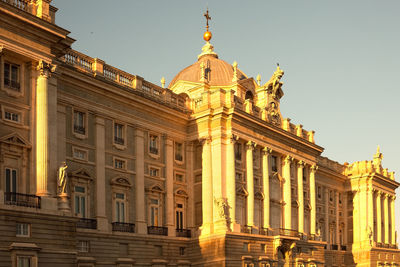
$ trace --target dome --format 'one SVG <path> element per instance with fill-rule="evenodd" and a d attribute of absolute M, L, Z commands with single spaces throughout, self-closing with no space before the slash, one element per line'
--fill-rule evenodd
<path fill-rule="evenodd" d="M 211 86 L 224 86 L 231 85 L 233 77 L 234 71 L 233 66 L 226 62 L 218 58 L 218 56 L 214 53 L 205 53 L 200 55 L 197 62 L 187 67 L 178 73 L 173 79 L 169 85 L 169 89 L 170 88 L 179 81 L 184 81 L 200 83 L 201 75 L 202 71 L 201 67 L 201 63 L 204 63 L 205 68 L 210 70 L 209 75 L 209 79 L 208 84 Z M 243 72 L 237 69 L 237 79 L 240 80 L 248 78 Z"/>

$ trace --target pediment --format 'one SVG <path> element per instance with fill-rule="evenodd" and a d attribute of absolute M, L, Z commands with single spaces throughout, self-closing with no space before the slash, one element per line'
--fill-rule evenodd
<path fill-rule="evenodd" d="M 0 143 L 5 143 L 13 145 L 18 146 L 29 148 L 31 148 L 31 145 L 27 140 L 17 133 L 14 133 L 7 135 L 0 138 Z"/>
<path fill-rule="evenodd" d="M 72 177 L 82 178 L 85 179 L 89 180 L 93 180 L 93 179 L 89 173 L 88 171 L 83 168 L 82 168 L 80 169 L 79 169 L 70 173 L 69 175 Z"/>
<path fill-rule="evenodd" d="M 118 176 L 118 177 L 113 178 L 111 181 L 111 185 L 113 185 L 125 187 L 130 187 L 132 186 L 128 178 Z"/>
<path fill-rule="evenodd" d="M 183 189 L 182 188 L 178 188 L 175 192 L 175 195 L 177 196 L 186 197 L 187 199 L 188 195 L 187 192 Z"/>
<path fill-rule="evenodd" d="M 161 184 L 153 184 L 153 185 L 146 189 L 146 191 L 151 192 L 164 193 L 164 191 Z"/>

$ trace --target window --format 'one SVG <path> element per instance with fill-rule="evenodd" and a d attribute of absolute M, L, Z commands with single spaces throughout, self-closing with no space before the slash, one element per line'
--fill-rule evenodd
<path fill-rule="evenodd" d="M 79 242 L 78 240 L 78 243 L 77 248 L 78 252 L 89 252 L 90 245 L 89 241 L 80 240 Z"/>
<path fill-rule="evenodd" d="M 82 218 L 86 218 L 87 217 L 86 210 L 87 205 L 86 204 L 86 188 L 82 186 L 75 186 L 74 191 L 74 209 L 75 215 Z"/>
<path fill-rule="evenodd" d="M 81 149 L 75 148 L 73 148 L 73 157 L 77 159 L 83 160 L 87 160 L 87 151 Z"/>
<path fill-rule="evenodd" d="M 249 252 L 249 243 L 243 243 L 243 251 L 245 252 Z"/>
<path fill-rule="evenodd" d="M 150 202 L 150 225 L 153 226 L 159 226 L 159 203 L 158 199 L 151 199 Z"/>
<path fill-rule="evenodd" d="M 160 245 L 155 245 L 154 247 L 154 251 L 156 256 L 162 256 L 163 252 L 162 246 Z"/>
<path fill-rule="evenodd" d="M 175 160 L 178 161 L 183 161 L 183 145 L 184 144 L 180 143 L 175 142 Z"/>
<path fill-rule="evenodd" d="M 27 256 L 17 256 L 17 267 L 29 267 L 33 266 L 31 264 L 31 257 Z"/>
<path fill-rule="evenodd" d="M 9 168 L 7 168 L 5 169 L 5 173 L 6 183 L 5 192 L 11 192 L 16 193 L 17 191 L 17 170 Z"/>
<path fill-rule="evenodd" d="M 175 173 L 175 180 L 178 182 L 185 182 L 185 178 L 183 174 L 179 173 Z"/>
<path fill-rule="evenodd" d="M 183 204 L 179 203 L 177 204 L 176 213 L 176 229 L 184 229 L 184 208 Z"/>
<path fill-rule="evenodd" d="M 339 199 L 339 203 L 341 206 L 342 202 L 342 194 L 340 193 L 338 195 Z"/>
<path fill-rule="evenodd" d="M 15 64 L 9 63 L 4 63 L 4 86 L 5 86 L 18 91 L 20 90 L 20 78 L 19 80 L 20 74 L 20 66 Z"/>
<path fill-rule="evenodd" d="M 126 169 L 126 161 L 121 159 L 114 159 L 114 168 L 119 169 Z"/>
<path fill-rule="evenodd" d="M 114 123 L 114 142 L 115 144 L 124 145 L 124 125 L 118 123 Z"/>
<path fill-rule="evenodd" d="M 29 237 L 30 235 L 30 224 L 24 223 L 17 223 L 16 226 L 16 236 L 19 237 Z"/>
<path fill-rule="evenodd" d="M 4 112 L 4 119 L 8 121 L 19 123 L 21 122 L 21 115 L 18 113 L 12 111 L 6 110 Z"/>
<path fill-rule="evenodd" d="M 329 192 L 329 201 L 332 202 L 333 200 L 333 192 L 331 189 Z"/>
<path fill-rule="evenodd" d="M 271 168 L 273 172 L 277 172 L 278 170 L 277 162 L 277 158 L 276 156 L 272 156 L 271 159 Z"/>
<path fill-rule="evenodd" d="M 318 186 L 317 189 L 317 195 L 320 200 L 322 198 L 322 194 L 321 190 L 322 192 L 321 186 Z"/>
<path fill-rule="evenodd" d="M 158 155 L 158 136 L 156 135 L 150 135 L 149 140 L 149 152 L 152 154 Z"/>
<path fill-rule="evenodd" d="M 185 254 L 185 247 L 179 247 L 179 254 L 180 256 L 184 256 Z"/>
<path fill-rule="evenodd" d="M 159 172 L 160 172 L 158 168 L 150 167 L 149 172 L 150 176 L 155 177 L 159 177 Z"/>
<path fill-rule="evenodd" d="M 85 113 L 84 113 L 80 111 L 74 111 L 74 123 L 73 128 L 74 126 L 74 132 L 80 134 L 85 135 L 86 131 L 85 126 Z"/>
<path fill-rule="evenodd" d="M 125 194 L 121 193 L 116 193 L 115 196 L 115 218 L 116 222 L 125 222 L 125 210 L 126 206 L 125 199 Z"/>
<path fill-rule="evenodd" d="M 266 244 L 261 244 L 260 247 L 262 252 L 266 252 Z"/>
<path fill-rule="evenodd" d="M 242 157 L 242 147 L 241 143 L 237 143 L 239 142 L 235 143 L 235 160 L 240 161 L 241 161 Z"/>

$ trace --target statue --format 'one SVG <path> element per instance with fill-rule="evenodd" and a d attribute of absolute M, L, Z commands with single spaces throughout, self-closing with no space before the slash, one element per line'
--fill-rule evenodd
<path fill-rule="evenodd" d="M 68 178 L 66 169 L 69 167 L 66 164 L 66 162 L 63 162 L 59 169 L 58 174 L 58 190 L 59 194 L 67 194 L 67 188 Z"/>
<path fill-rule="evenodd" d="M 371 226 L 368 226 L 368 228 L 366 228 L 366 230 L 368 238 L 369 241 L 371 246 L 372 246 L 373 238 L 373 234 Z"/>
<path fill-rule="evenodd" d="M 228 206 L 226 198 L 214 198 L 214 201 L 218 208 L 218 213 L 221 219 L 223 219 L 227 224 L 231 223 L 229 221 L 229 216 L 228 212 L 229 206 Z"/>
<path fill-rule="evenodd" d="M 275 102 L 271 102 L 268 109 L 268 118 L 270 122 L 274 124 L 279 126 L 281 124 L 281 120 L 278 108 L 276 103 Z"/>
<path fill-rule="evenodd" d="M 283 93 L 281 89 L 282 84 L 280 81 L 283 76 L 284 72 L 280 67 L 278 63 L 277 66 L 277 68 L 270 80 L 272 85 L 272 96 L 275 100 L 276 98 L 280 99 L 283 95 Z"/>

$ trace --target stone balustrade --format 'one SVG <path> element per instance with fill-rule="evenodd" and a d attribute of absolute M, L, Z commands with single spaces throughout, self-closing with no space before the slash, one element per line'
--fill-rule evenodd
<path fill-rule="evenodd" d="M 171 90 L 163 88 L 147 81 L 138 76 L 130 74 L 112 66 L 97 58 L 93 58 L 74 50 L 69 50 L 62 59 L 66 64 L 74 67 L 80 71 L 96 77 L 101 77 L 118 85 L 130 88 L 133 92 L 140 93 L 144 96 L 156 100 L 185 112 L 187 112 L 186 101 L 185 97 L 174 94 Z"/>
<path fill-rule="evenodd" d="M 48 3 L 48 1 L 44 0 L 1 0 L 0 2 L 6 3 L 26 12 L 38 17 L 49 22 L 54 23 L 55 21 L 55 13 L 56 13 L 58 9 Z"/>

